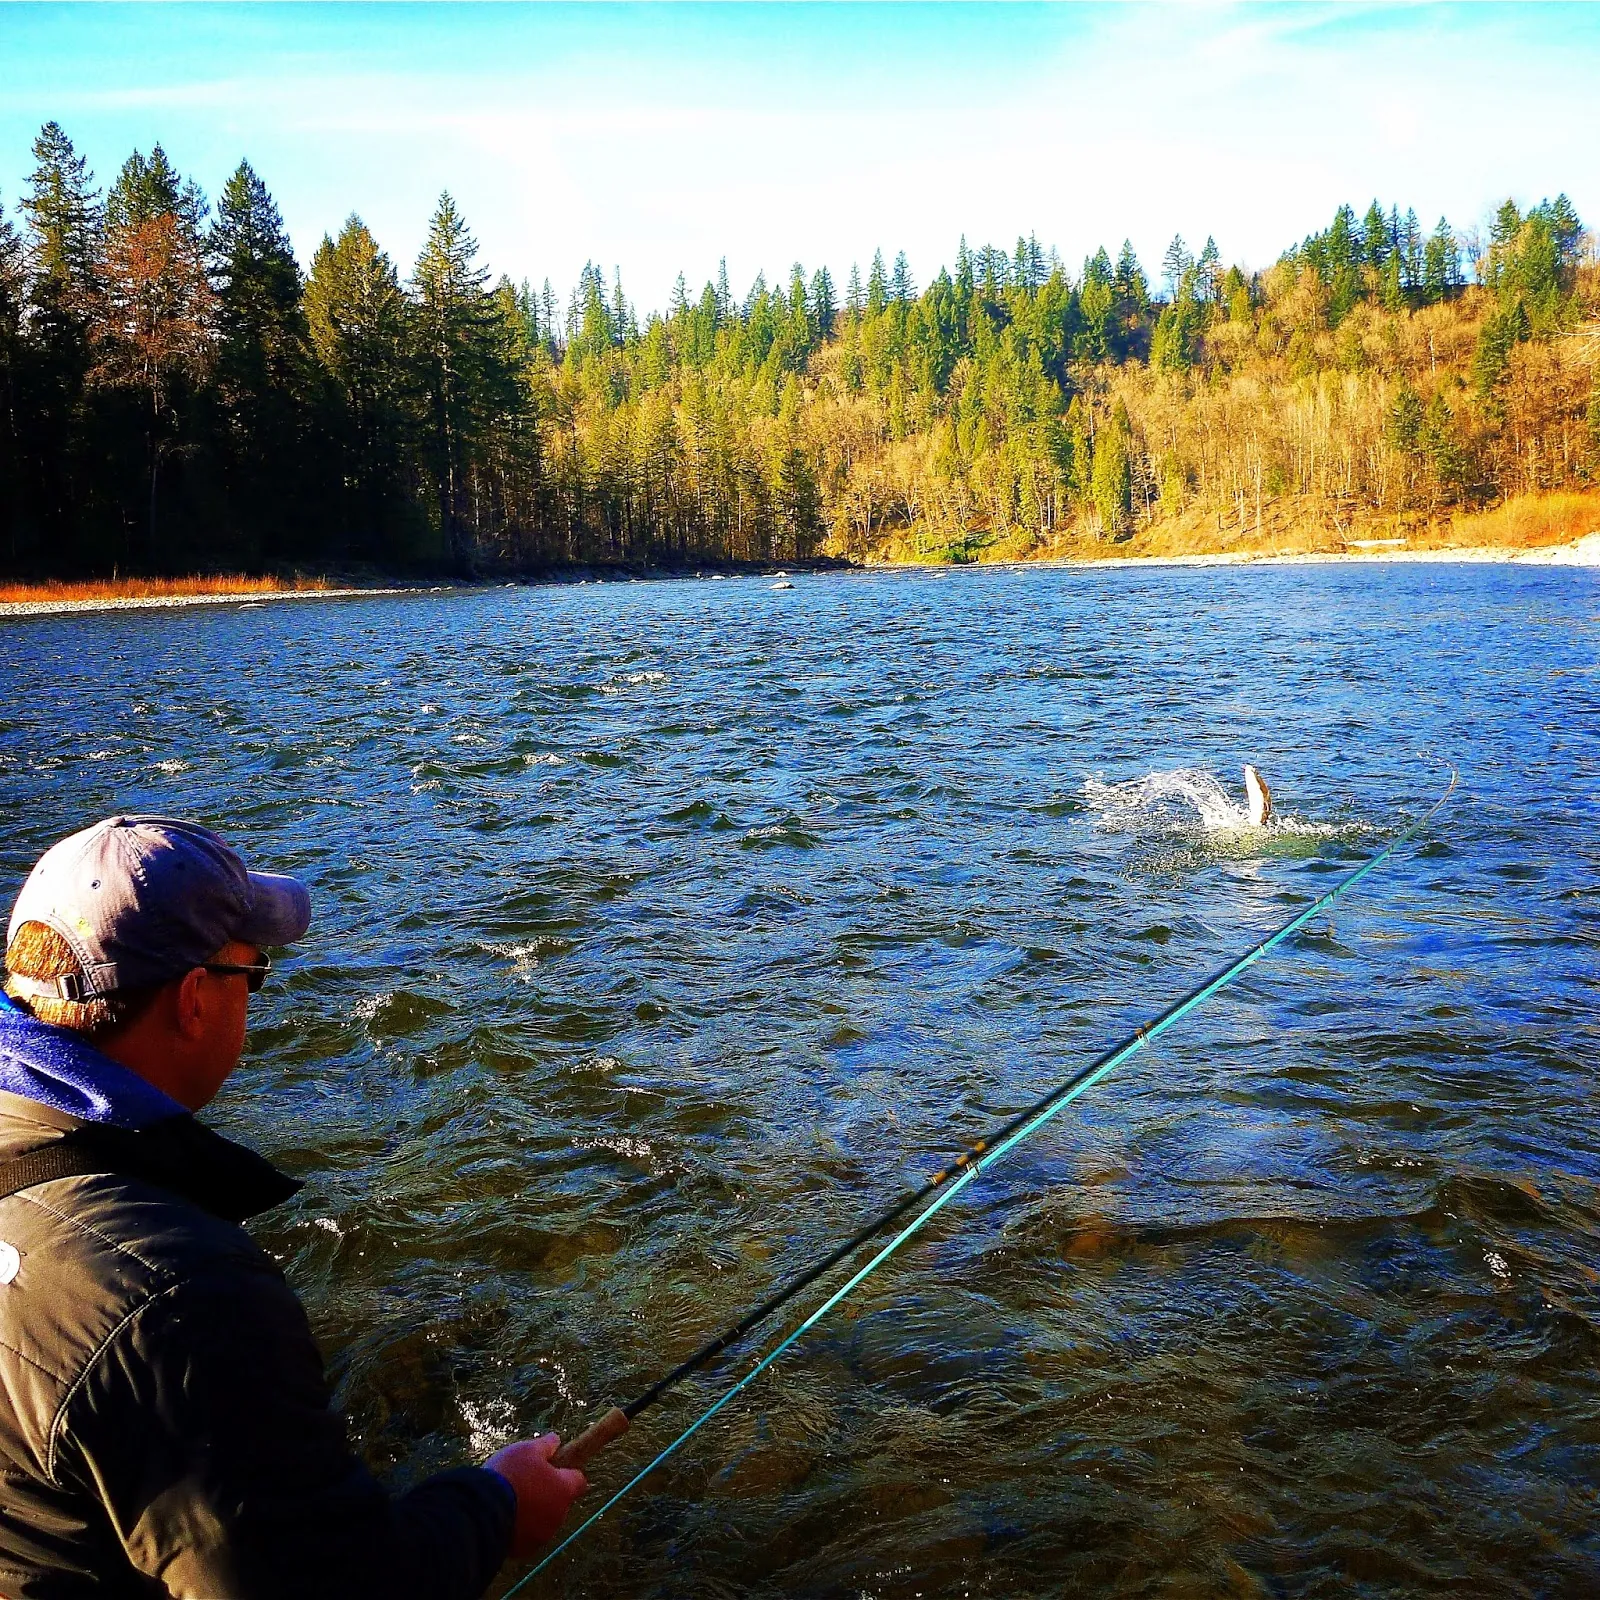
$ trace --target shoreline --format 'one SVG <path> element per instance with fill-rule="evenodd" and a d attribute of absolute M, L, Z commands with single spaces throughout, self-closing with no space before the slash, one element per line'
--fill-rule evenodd
<path fill-rule="evenodd" d="M 1394 548 L 1314 552 L 1256 553 L 1201 553 L 1166 556 L 1110 556 L 1098 558 L 1045 558 L 1035 562 L 1005 563 L 1016 566 L 1039 565 L 1076 568 L 1174 566 L 1204 566 L 1445 563 L 1589 567 L 1600 567 L 1600 530 L 1563 544 L 1529 548 L 1502 546 L 1431 547 L 1414 549 Z"/>
<path fill-rule="evenodd" d="M 1472 546 L 1413 549 L 1394 548 L 1292 553 L 1197 553 L 1184 555 L 1024 558 L 1016 561 L 962 564 L 938 562 L 831 562 L 820 570 L 873 572 L 1044 569 L 1073 570 L 1187 567 L 1448 563 L 1600 568 L 1600 530 L 1564 544 L 1544 547 Z M 768 577 L 779 569 L 773 571 L 730 574 L 716 569 L 609 572 L 593 568 L 574 569 L 574 573 L 438 584 L 403 584 L 231 593 L 16 601 L 0 603 L 0 619 L 90 612 L 230 605 L 245 607 L 287 601 L 310 601 L 552 585 L 565 586 L 589 582 L 672 580 L 734 576 Z M 794 562 L 788 570 L 807 571 L 808 563 Z"/>
<path fill-rule="evenodd" d="M 0 602 L 0 618 L 112 610 L 148 609 L 232 604 L 246 606 L 270 602 L 299 601 L 389 595 L 415 591 L 408 586 L 265 590 L 257 592 L 90 598 L 69 598 Z"/>

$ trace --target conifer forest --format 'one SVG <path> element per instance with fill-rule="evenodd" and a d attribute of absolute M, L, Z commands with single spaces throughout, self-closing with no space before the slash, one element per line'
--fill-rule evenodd
<path fill-rule="evenodd" d="M 1095 550 L 1161 524 L 1211 540 L 1260 528 L 1284 508 L 1340 526 L 1600 483 L 1600 275 L 1592 239 L 1564 195 L 1523 210 L 1513 201 L 1464 231 L 1392 206 L 1340 207 L 1328 226 L 1254 271 L 1176 238 L 1153 271 L 1125 244 L 1069 266 L 1033 239 L 968 248 L 925 285 L 880 252 L 840 284 L 825 268 L 734 291 L 724 272 L 696 293 L 681 277 L 667 307 L 640 316 L 617 275 L 587 265 L 563 304 L 548 284 L 492 276 L 451 196 L 441 196 L 422 253 L 406 272 L 355 214 L 300 267 L 267 185 L 243 162 L 213 203 L 156 148 L 132 155 L 104 187 L 53 122 L 34 141 L 32 174 L 20 197 L 0 196 L 0 566 L 17 578 L 375 563 L 383 568 L 509 574 L 578 563 L 666 566 L 840 555 L 954 558 Z"/>

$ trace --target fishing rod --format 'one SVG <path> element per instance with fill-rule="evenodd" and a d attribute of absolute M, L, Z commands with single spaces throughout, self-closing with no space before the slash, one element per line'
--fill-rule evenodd
<path fill-rule="evenodd" d="M 1278 929 L 972 1146 L 916 1190 L 909 1192 L 678 1365 L 626 1406 L 614 1406 L 551 1458 L 560 1466 L 581 1466 L 628 1428 L 632 1420 L 685 1378 L 707 1365 L 835 1266 L 925 1201 L 922 1211 L 685 1430 L 554 1549 L 508 1594 L 508 1599 L 618 1503 L 895 1252 L 971 1182 L 1121 1063 L 1221 990 L 1377 868 L 1423 828 L 1449 800 L 1459 778 L 1453 769 L 1446 789 L 1433 805 L 1347 876 Z"/>

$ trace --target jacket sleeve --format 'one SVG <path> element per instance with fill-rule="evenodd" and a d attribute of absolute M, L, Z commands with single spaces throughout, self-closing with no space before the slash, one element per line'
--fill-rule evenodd
<path fill-rule="evenodd" d="M 478 1467 L 446 1472 L 393 1499 L 351 1451 L 302 1307 L 288 1285 L 265 1264 L 241 1263 L 180 1284 L 145 1304 L 103 1347 L 62 1419 L 55 1472 L 100 1498 L 134 1569 L 159 1581 L 176 1600 L 477 1600 L 508 1551 L 515 1511 L 515 1493 L 500 1476 Z"/>

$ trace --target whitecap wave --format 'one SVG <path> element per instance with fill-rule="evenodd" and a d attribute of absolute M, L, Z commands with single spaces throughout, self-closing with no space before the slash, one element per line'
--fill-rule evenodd
<path fill-rule="evenodd" d="M 618 694 L 628 688 L 659 684 L 667 682 L 668 676 L 666 672 L 657 670 L 645 670 L 616 675 L 600 685 L 601 693 Z"/>

